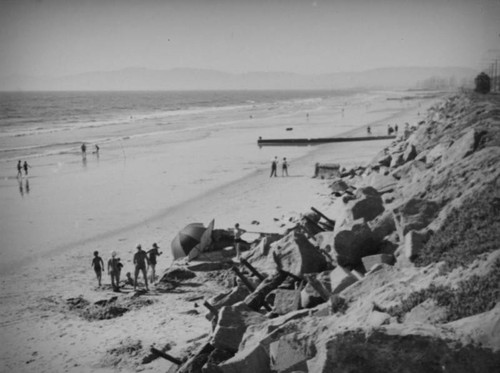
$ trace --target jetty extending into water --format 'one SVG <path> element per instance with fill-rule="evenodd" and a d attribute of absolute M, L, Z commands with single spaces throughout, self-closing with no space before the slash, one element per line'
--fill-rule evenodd
<path fill-rule="evenodd" d="M 395 139 L 397 137 L 394 135 L 389 135 L 385 136 L 373 136 L 351 137 L 340 137 L 318 138 L 294 138 L 272 139 L 262 139 L 260 136 L 256 143 L 260 146 L 301 146 L 314 145 L 326 143 L 341 142 L 352 142 Z"/>

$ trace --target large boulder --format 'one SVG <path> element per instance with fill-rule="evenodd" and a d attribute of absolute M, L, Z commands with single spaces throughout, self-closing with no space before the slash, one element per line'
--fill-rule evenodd
<path fill-rule="evenodd" d="M 396 224 L 396 228 L 400 237 L 401 241 L 403 241 L 406 234 L 411 230 L 419 230 L 425 228 L 438 216 L 440 209 L 438 202 L 416 198 L 412 198 L 399 206 L 393 210 L 394 218 Z"/>
<path fill-rule="evenodd" d="M 304 234 L 292 231 L 286 236 L 282 240 L 278 241 L 271 251 L 270 255 L 276 262 L 280 270 L 301 278 L 303 274 L 310 273 L 320 272 L 324 270 L 329 266 L 325 258 L 317 248 L 308 240 Z"/>
<path fill-rule="evenodd" d="M 349 186 L 343 179 L 339 178 L 335 180 L 329 185 L 329 186 L 333 194 L 334 193 L 343 193 L 349 189 L 351 188 Z"/>
<path fill-rule="evenodd" d="M 356 195 L 357 198 L 349 203 L 351 212 L 351 216 L 352 220 L 363 219 L 367 222 L 374 219 L 380 214 L 384 211 L 384 208 L 381 196 L 380 195 L 377 190 L 372 187 L 365 187 L 357 190 Z"/>
<path fill-rule="evenodd" d="M 425 245 L 425 244 L 429 239 L 432 233 L 430 230 L 425 229 L 418 231 L 412 230 L 407 233 L 404 238 L 403 254 L 406 259 L 413 260 L 417 257 L 419 253 Z"/>
<path fill-rule="evenodd" d="M 346 288 L 354 283 L 358 280 L 350 271 L 340 266 L 336 267 L 330 274 L 330 285 L 332 294 L 338 294 Z"/>
<path fill-rule="evenodd" d="M 373 267 L 379 264 L 385 264 L 392 265 L 396 262 L 395 261 L 394 255 L 390 254 L 377 254 L 368 256 L 362 258 L 362 262 L 366 272 L 370 271 Z"/>
<path fill-rule="evenodd" d="M 283 336 L 276 341 L 271 343 L 269 347 L 270 353 L 270 366 L 273 372 L 282 373 L 287 373 L 299 371 L 307 371 L 307 365 L 306 361 L 311 357 L 311 352 L 308 346 L 308 340 L 299 334 L 297 333 L 292 333 Z"/>
<path fill-rule="evenodd" d="M 396 229 L 393 213 L 389 210 L 385 211 L 375 219 L 368 223 L 373 233 L 374 240 L 379 243 L 383 238 L 392 234 Z"/>
<path fill-rule="evenodd" d="M 242 301 L 247 297 L 250 293 L 246 286 L 240 285 L 236 286 L 228 292 L 220 294 L 208 300 L 208 301 L 214 308 L 218 310 L 225 306 L 230 306 Z M 212 319 L 213 315 L 210 313 L 209 319 Z"/>
<path fill-rule="evenodd" d="M 297 310 L 299 305 L 300 299 L 300 294 L 299 290 L 291 290 L 281 289 L 277 288 L 279 289 L 274 290 L 274 306 L 273 311 L 279 315 L 283 315 L 293 311 Z"/>
<path fill-rule="evenodd" d="M 308 282 L 301 292 L 301 304 L 302 308 L 310 308 L 315 306 L 324 302 L 324 300 L 318 292 L 314 289 L 312 285 Z M 332 271 L 324 271 L 315 275 L 316 279 L 329 291 L 331 291 L 330 279 L 330 275 Z"/>
<path fill-rule="evenodd" d="M 254 311 L 242 302 L 231 306 L 224 306 L 219 312 L 218 320 L 211 339 L 212 345 L 216 348 L 236 352 L 246 330 L 249 325 L 260 324 L 267 320 L 267 318 L 261 314 Z"/>
<path fill-rule="evenodd" d="M 443 162 L 455 162 L 473 153 L 476 149 L 480 138 L 480 134 L 473 128 L 469 128 L 471 129 L 466 130 L 462 136 L 452 143 L 452 145 L 444 152 L 443 157 Z"/>
<path fill-rule="evenodd" d="M 357 220 L 336 230 L 334 240 L 334 248 L 337 261 L 339 265 L 347 266 L 348 265 L 356 265 L 361 262 L 361 258 L 375 253 L 376 245 L 372 232 L 367 223 L 361 220 Z"/>
<path fill-rule="evenodd" d="M 408 162 L 414 159 L 417 155 L 417 151 L 414 145 L 410 143 L 404 152 L 403 155 L 404 162 Z"/>

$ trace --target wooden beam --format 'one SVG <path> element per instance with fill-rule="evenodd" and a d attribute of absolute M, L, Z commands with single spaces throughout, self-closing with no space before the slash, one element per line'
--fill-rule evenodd
<path fill-rule="evenodd" d="M 163 358 L 175 364 L 180 366 L 183 362 L 181 360 L 171 356 L 171 355 L 165 353 L 153 347 L 151 347 L 150 351 L 155 355 Z"/>

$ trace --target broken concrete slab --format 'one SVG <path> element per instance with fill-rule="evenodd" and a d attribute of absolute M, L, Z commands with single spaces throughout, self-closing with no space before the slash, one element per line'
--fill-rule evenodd
<path fill-rule="evenodd" d="M 259 324 L 267 320 L 267 318 L 261 314 L 253 310 L 244 303 L 241 302 L 234 305 L 222 307 L 220 311 L 216 327 L 211 338 L 211 342 L 214 347 L 231 351 L 236 352 L 248 325 Z"/>
<path fill-rule="evenodd" d="M 374 254 L 376 249 L 373 234 L 367 223 L 360 220 L 347 225 L 345 225 L 335 232 L 334 243 L 334 248 L 338 264 L 343 266 L 350 265 L 356 265 L 360 263 L 362 257 Z"/>
<path fill-rule="evenodd" d="M 406 234 L 411 230 L 419 230 L 428 226 L 439 214 L 440 206 L 437 202 L 416 198 L 412 198 L 394 209 L 393 208 L 394 219 L 396 224 L 396 228 L 400 237 L 400 240 L 403 241 Z"/>
<path fill-rule="evenodd" d="M 271 251 L 270 255 L 273 257 L 278 266 L 279 270 L 283 271 L 298 277 L 302 277 L 302 274 L 320 272 L 324 270 L 328 267 L 328 263 L 323 255 L 307 238 L 304 234 L 296 232 L 291 232 L 276 244 Z"/>
<path fill-rule="evenodd" d="M 296 333 L 290 333 L 290 334 L 282 336 L 276 341 L 271 343 L 269 347 L 270 355 L 270 366 L 272 370 L 278 373 L 289 373 L 294 371 L 307 370 L 307 366 L 306 362 L 311 356 L 307 343 L 307 338 L 301 337 Z"/>
<path fill-rule="evenodd" d="M 392 265 L 396 262 L 395 261 L 394 255 L 388 254 L 374 254 L 376 255 L 367 256 L 362 258 L 362 262 L 366 272 L 370 271 L 375 265 L 380 264 L 385 264 Z"/>
<path fill-rule="evenodd" d="M 358 279 L 348 270 L 340 266 L 336 267 L 330 274 L 330 285 L 332 294 L 337 294 L 339 293 L 349 286 L 358 281 Z"/>

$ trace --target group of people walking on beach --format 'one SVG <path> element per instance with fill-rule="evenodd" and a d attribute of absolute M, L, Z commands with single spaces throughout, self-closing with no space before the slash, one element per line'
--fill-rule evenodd
<path fill-rule="evenodd" d="M 137 290 L 139 273 L 142 273 L 144 280 L 146 291 L 149 291 L 147 272 L 151 269 L 151 273 L 150 282 L 155 284 L 156 278 L 155 270 L 157 262 L 157 257 L 163 253 L 159 251 L 159 246 L 155 243 L 153 243 L 152 248 L 146 252 L 142 248 L 140 244 L 136 246 L 137 252 L 133 255 L 134 272 L 134 276 L 133 280 L 129 271 L 126 275 L 127 277 L 124 284 L 133 286 L 135 292 Z M 113 291 L 118 292 L 120 291 L 120 277 L 123 266 L 119 257 L 117 257 L 117 251 L 112 251 L 111 256 L 107 264 L 107 271 L 111 278 L 111 284 Z M 95 271 L 99 287 L 102 287 L 102 274 L 105 270 L 104 262 L 100 256 L 98 251 L 94 251 L 94 257 L 92 260 L 91 266 Z"/>
<path fill-rule="evenodd" d="M 22 172 L 24 169 L 25 175 L 26 176 L 28 176 L 28 169 L 32 167 L 26 162 L 25 160 L 23 164 L 21 160 L 19 160 L 17 164 L 17 178 L 22 177 Z"/>
<path fill-rule="evenodd" d="M 271 172 L 270 177 L 277 177 L 277 172 L 279 161 L 277 156 L 274 156 L 276 157 L 272 160 L 271 167 Z M 290 176 L 288 174 L 288 168 L 289 164 L 286 157 L 284 157 L 281 164 L 282 170 L 282 177 L 286 176 Z"/>

